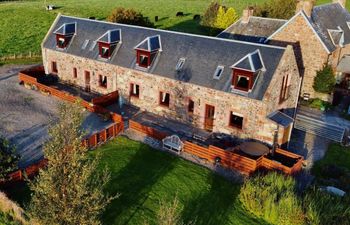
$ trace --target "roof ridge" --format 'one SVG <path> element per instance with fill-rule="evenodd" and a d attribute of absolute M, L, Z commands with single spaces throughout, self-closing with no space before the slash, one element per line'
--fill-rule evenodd
<path fill-rule="evenodd" d="M 141 29 L 167 33 L 171 33 L 180 35 L 191 36 L 200 38 L 216 40 L 226 42 L 238 43 L 246 45 L 258 46 L 266 48 L 270 48 L 283 50 L 287 49 L 285 47 L 275 46 L 274 45 L 262 44 L 255 43 L 228 39 L 221 38 L 209 36 L 194 34 L 187 33 L 175 31 L 166 30 L 151 28 L 133 25 L 119 23 L 115 23 L 106 21 L 98 20 L 93 20 L 85 18 L 78 17 L 65 15 L 62 14 L 61 17 L 71 18 L 81 20 L 92 22 L 103 23 L 107 24 L 116 25 Z"/>
<path fill-rule="evenodd" d="M 270 20 L 282 21 L 286 22 L 289 20 L 285 19 L 273 18 L 267 17 L 255 16 L 251 16 L 251 18 L 261 19 Z"/>

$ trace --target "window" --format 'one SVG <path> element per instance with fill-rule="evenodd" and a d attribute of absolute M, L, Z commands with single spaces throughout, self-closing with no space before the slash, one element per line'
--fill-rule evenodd
<path fill-rule="evenodd" d="M 189 98 L 188 109 L 188 113 L 193 114 L 194 112 L 194 101 L 190 99 Z"/>
<path fill-rule="evenodd" d="M 224 66 L 218 66 L 215 71 L 214 76 L 213 78 L 219 80 L 224 70 Z"/>
<path fill-rule="evenodd" d="M 140 90 L 139 89 L 139 85 L 131 83 L 130 86 L 130 96 L 139 98 L 139 94 Z"/>
<path fill-rule="evenodd" d="M 230 116 L 229 126 L 241 129 L 243 128 L 243 117 L 237 115 L 232 112 L 231 111 Z"/>
<path fill-rule="evenodd" d="M 149 57 L 146 55 L 144 55 L 140 54 L 139 57 L 139 66 L 143 67 L 147 67 L 149 66 L 148 61 L 149 61 Z"/>
<path fill-rule="evenodd" d="M 237 76 L 236 86 L 238 89 L 249 90 L 249 77 L 240 75 Z"/>
<path fill-rule="evenodd" d="M 175 71 L 180 71 L 182 69 L 185 62 L 185 58 L 180 58 L 177 64 L 175 69 L 177 70 Z"/>
<path fill-rule="evenodd" d="M 99 86 L 105 88 L 107 88 L 107 76 L 105 76 L 99 75 Z"/>
<path fill-rule="evenodd" d="M 161 92 L 160 93 L 160 105 L 164 106 L 169 107 L 170 103 L 170 95 L 169 93 Z"/>
<path fill-rule="evenodd" d="M 92 51 L 95 47 L 97 43 L 97 41 L 93 41 L 89 49 L 89 51 Z"/>
<path fill-rule="evenodd" d="M 57 64 L 55 61 L 52 61 L 52 72 L 54 73 L 58 73 Z"/>
<path fill-rule="evenodd" d="M 66 47 L 65 38 L 63 37 L 59 37 L 57 43 L 58 47 L 61 48 L 65 48 Z"/>
<path fill-rule="evenodd" d="M 102 47 L 101 50 L 100 56 L 104 58 L 109 58 L 110 56 L 110 51 L 109 47 Z"/>
<path fill-rule="evenodd" d="M 284 76 L 282 80 L 282 84 L 280 96 L 280 103 L 281 103 L 288 99 L 290 90 L 290 82 L 289 75 L 285 75 L 287 76 Z"/>
<path fill-rule="evenodd" d="M 89 39 L 85 40 L 82 46 L 82 48 L 84 51 L 89 43 L 89 40 L 87 40 Z"/>
<path fill-rule="evenodd" d="M 73 78 L 77 78 L 77 68 L 73 68 Z"/>

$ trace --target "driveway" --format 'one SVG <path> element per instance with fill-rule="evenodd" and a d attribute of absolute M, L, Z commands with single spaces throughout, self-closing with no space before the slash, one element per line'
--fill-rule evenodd
<path fill-rule="evenodd" d="M 42 144 L 48 139 L 48 127 L 52 121 L 56 120 L 58 113 L 57 106 L 60 101 L 56 98 L 43 95 L 37 91 L 29 90 L 20 85 L 18 79 L 17 75 L 19 71 L 30 66 L 4 66 L 0 68 L 0 135 L 4 136 L 9 139 L 11 143 L 16 145 L 18 153 L 22 156 L 19 164 L 21 168 L 25 167 L 43 158 Z M 95 114 L 87 112 L 84 113 L 85 119 L 82 125 L 88 135 L 110 125 L 111 121 L 105 122 Z"/>

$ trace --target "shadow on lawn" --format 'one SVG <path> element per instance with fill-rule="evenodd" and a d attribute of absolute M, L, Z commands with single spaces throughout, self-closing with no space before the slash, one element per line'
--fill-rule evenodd
<path fill-rule="evenodd" d="M 117 174 L 111 177 L 110 185 L 106 191 L 112 195 L 119 193 L 121 196 L 110 203 L 103 216 L 104 224 L 112 224 L 117 223 L 128 224 L 133 217 L 142 206 L 149 196 L 148 195 L 154 185 L 174 168 L 174 163 L 180 159 L 170 156 L 166 160 L 162 160 L 158 155 L 163 153 L 150 150 L 148 146 L 141 145 L 136 153 L 125 167 L 120 170 Z"/>

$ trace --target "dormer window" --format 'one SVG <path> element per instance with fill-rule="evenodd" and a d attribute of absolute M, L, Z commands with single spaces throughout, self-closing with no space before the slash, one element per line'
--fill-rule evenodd
<path fill-rule="evenodd" d="M 248 92 L 252 90 L 255 82 L 259 75 L 261 71 L 265 71 L 266 70 L 259 50 L 249 54 L 244 57 L 231 67 L 233 69 L 232 82 L 232 89 L 235 90 L 235 89 L 241 91 Z"/>
<path fill-rule="evenodd" d="M 150 67 L 157 56 L 158 53 L 162 51 L 161 41 L 159 35 L 155 35 L 157 36 L 148 37 L 145 39 L 135 47 L 136 53 L 136 62 L 137 66 L 145 68 L 149 68 Z"/>
<path fill-rule="evenodd" d="M 102 58 L 106 59 L 110 59 L 112 56 L 115 50 L 118 43 L 121 43 L 121 30 L 119 29 L 115 29 L 117 30 L 110 30 L 108 31 L 97 40 L 97 41 L 99 48 L 99 56 Z"/>
<path fill-rule="evenodd" d="M 328 32 L 331 39 L 334 45 L 337 46 L 343 47 L 344 45 L 344 31 L 340 28 L 342 27 L 338 27 L 338 29 L 337 30 L 329 29 Z"/>
<path fill-rule="evenodd" d="M 220 65 L 216 68 L 213 78 L 215 78 L 213 79 L 219 80 L 224 70 L 224 66 Z"/>
<path fill-rule="evenodd" d="M 59 27 L 54 33 L 56 34 L 56 44 L 57 48 L 63 49 L 67 48 L 71 40 L 76 32 L 76 23 L 67 23 L 69 24 L 64 24 Z"/>

